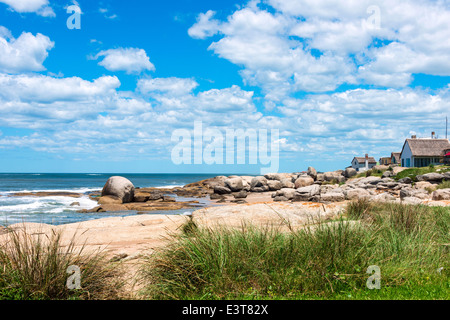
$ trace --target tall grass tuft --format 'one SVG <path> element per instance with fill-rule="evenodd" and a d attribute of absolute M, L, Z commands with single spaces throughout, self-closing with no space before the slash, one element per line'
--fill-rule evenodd
<path fill-rule="evenodd" d="M 67 245 L 63 246 L 62 239 L 62 233 L 52 231 L 51 235 L 41 234 L 33 235 L 24 230 L 10 230 L 6 237 L 5 241 L 0 244 L 0 299 L 29 300 L 92 299 L 114 299 L 119 297 L 119 292 L 122 284 L 118 267 L 110 264 L 102 252 L 86 253 L 84 246 L 77 249 L 75 245 L 75 237 Z M 69 275 L 66 270 L 72 265 L 77 265 L 81 270 L 81 289 L 71 290 L 66 286 Z"/>
<path fill-rule="evenodd" d="M 370 201 L 366 198 L 359 198 L 358 200 L 352 201 L 347 204 L 346 210 L 346 214 L 348 218 L 354 220 L 358 220 L 367 216 L 367 215 L 370 211 L 372 207 L 372 205 Z"/>

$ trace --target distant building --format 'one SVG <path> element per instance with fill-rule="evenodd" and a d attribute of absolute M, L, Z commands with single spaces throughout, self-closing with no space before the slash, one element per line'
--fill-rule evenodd
<path fill-rule="evenodd" d="M 401 163 L 402 167 L 423 167 L 428 166 L 431 164 L 442 164 L 444 161 L 445 151 L 450 148 L 450 143 L 448 139 L 434 139 L 434 132 L 431 138 L 424 139 L 414 136 L 410 139 L 406 139 L 401 153 Z"/>
<path fill-rule="evenodd" d="M 377 164 L 376 160 L 372 157 L 369 157 L 366 153 L 365 157 L 354 157 L 352 161 L 352 166 L 350 166 L 356 170 L 356 171 L 360 171 L 362 172 L 368 170 L 372 168 Z"/>
<path fill-rule="evenodd" d="M 395 152 L 391 153 L 391 164 L 400 164 L 401 162 L 401 152 Z"/>
<path fill-rule="evenodd" d="M 391 163 L 391 157 L 381 157 L 379 160 L 380 165 L 390 165 Z"/>

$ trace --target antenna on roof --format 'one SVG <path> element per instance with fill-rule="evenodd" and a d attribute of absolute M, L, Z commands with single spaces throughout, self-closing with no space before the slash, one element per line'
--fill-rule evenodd
<path fill-rule="evenodd" d="M 447 136 L 448 128 L 448 118 L 446 115 L 446 139 L 448 139 L 448 134 Z"/>

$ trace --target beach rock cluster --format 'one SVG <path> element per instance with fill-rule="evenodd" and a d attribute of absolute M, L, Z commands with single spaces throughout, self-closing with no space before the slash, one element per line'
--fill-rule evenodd
<path fill-rule="evenodd" d="M 427 200 L 441 201 L 450 199 L 450 189 L 436 190 L 437 185 L 443 181 L 450 180 L 450 172 L 444 173 L 432 173 L 416 176 L 417 183 L 408 177 L 396 181 L 393 177 L 405 168 L 378 166 L 377 170 L 386 170 L 381 177 L 373 176 L 356 178 L 357 172 L 352 168 L 330 172 L 319 173 L 311 166 L 306 172 L 296 173 L 273 173 L 255 177 L 245 176 L 215 177 L 212 186 L 213 194 L 210 195 L 211 199 L 224 199 L 226 195 L 233 195 L 235 199 L 244 198 L 250 193 L 272 192 L 273 201 L 307 201 L 327 203 L 334 202 L 339 202 L 347 200 L 368 199 L 372 201 L 392 202 L 421 203 Z"/>
<path fill-rule="evenodd" d="M 450 189 L 437 189 L 438 184 L 450 179 L 450 172 L 442 173 L 430 173 L 417 176 L 414 180 L 410 177 L 394 180 L 395 176 L 405 168 L 378 166 L 377 170 L 386 170 L 381 177 L 377 176 L 356 177 L 358 173 L 352 168 L 330 172 L 318 173 L 313 167 L 309 167 L 306 172 L 284 173 L 271 173 L 259 176 L 220 176 L 196 182 L 177 188 L 136 188 L 128 179 L 121 177 L 111 177 L 106 183 L 101 193 L 90 197 L 98 201 L 98 206 L 90 210 L 82 210 L 86 212 L 124 211 L 132 210 L 143 212 L 158 210 L 176 210 L 200 205 L 191 198 L 207 198 L 219 202 L 245 203 L 250 193 L 269 193 L 273 201 L 333 203 L 349 200 L 367 199 L 371 201 L 390 202 L 401 202 L 413 204 L 423 203 L 427 201 L 450 201 Z M 180 197 L 188 198 L 180 201 Z"/>
<path fill-rule="evenodd" d="M 108 179 L 100 194 L 91 193 L 91 199 L 97 200 L 98 206 L 89 210 L 85 209 L 78 211 L 82 213 L 101 212 L 137 211 L 139 213 L 163 210 L 178 210 L 187 208 L 200 207 L 199 202 L 191 200 L 187 201 L 176 201 L 175 197 L 171 196 L 177 194 L 178 189 L 148 188 L 135 188 L 131 181 L 123 177 L 115 176 Z M 197 195 L 199 186 L 192 186 L 183 190 L 180 194 Z M 194 191 L 190 192 L 192 188 Z"/>

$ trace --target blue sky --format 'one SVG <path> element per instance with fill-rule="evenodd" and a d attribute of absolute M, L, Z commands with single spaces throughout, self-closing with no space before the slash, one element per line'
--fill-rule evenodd
<path fill-rule="evenodd" d="M 116 0 L 108 1 L 0 0 L 0 172 L 147 172 L 258 173 L 263 164 L 175 164 L 171 153 L 176 143 L 171 139 L 176 130 L 193 130 L 195 121 L 202 121 L 204 127 L 220 130 L 278 130 L 280 140 L 279 171 L 303 171 L 311 164 L 321 171 L 345 168 L 353 158 L 367 153 L 377 158 L 401 149 L 404 139 L 412 134 L 427 138 L 434 130 L 440 138 L 445 136 L 445 116 L 450 115 L 450 8 L 447 1 L 359 1 L 313 0 L 214 1 L 186 0 L 170 1 Z M 67 6 L 76 5 L 81 9 L 81 29 L 67 29 Z"/>

